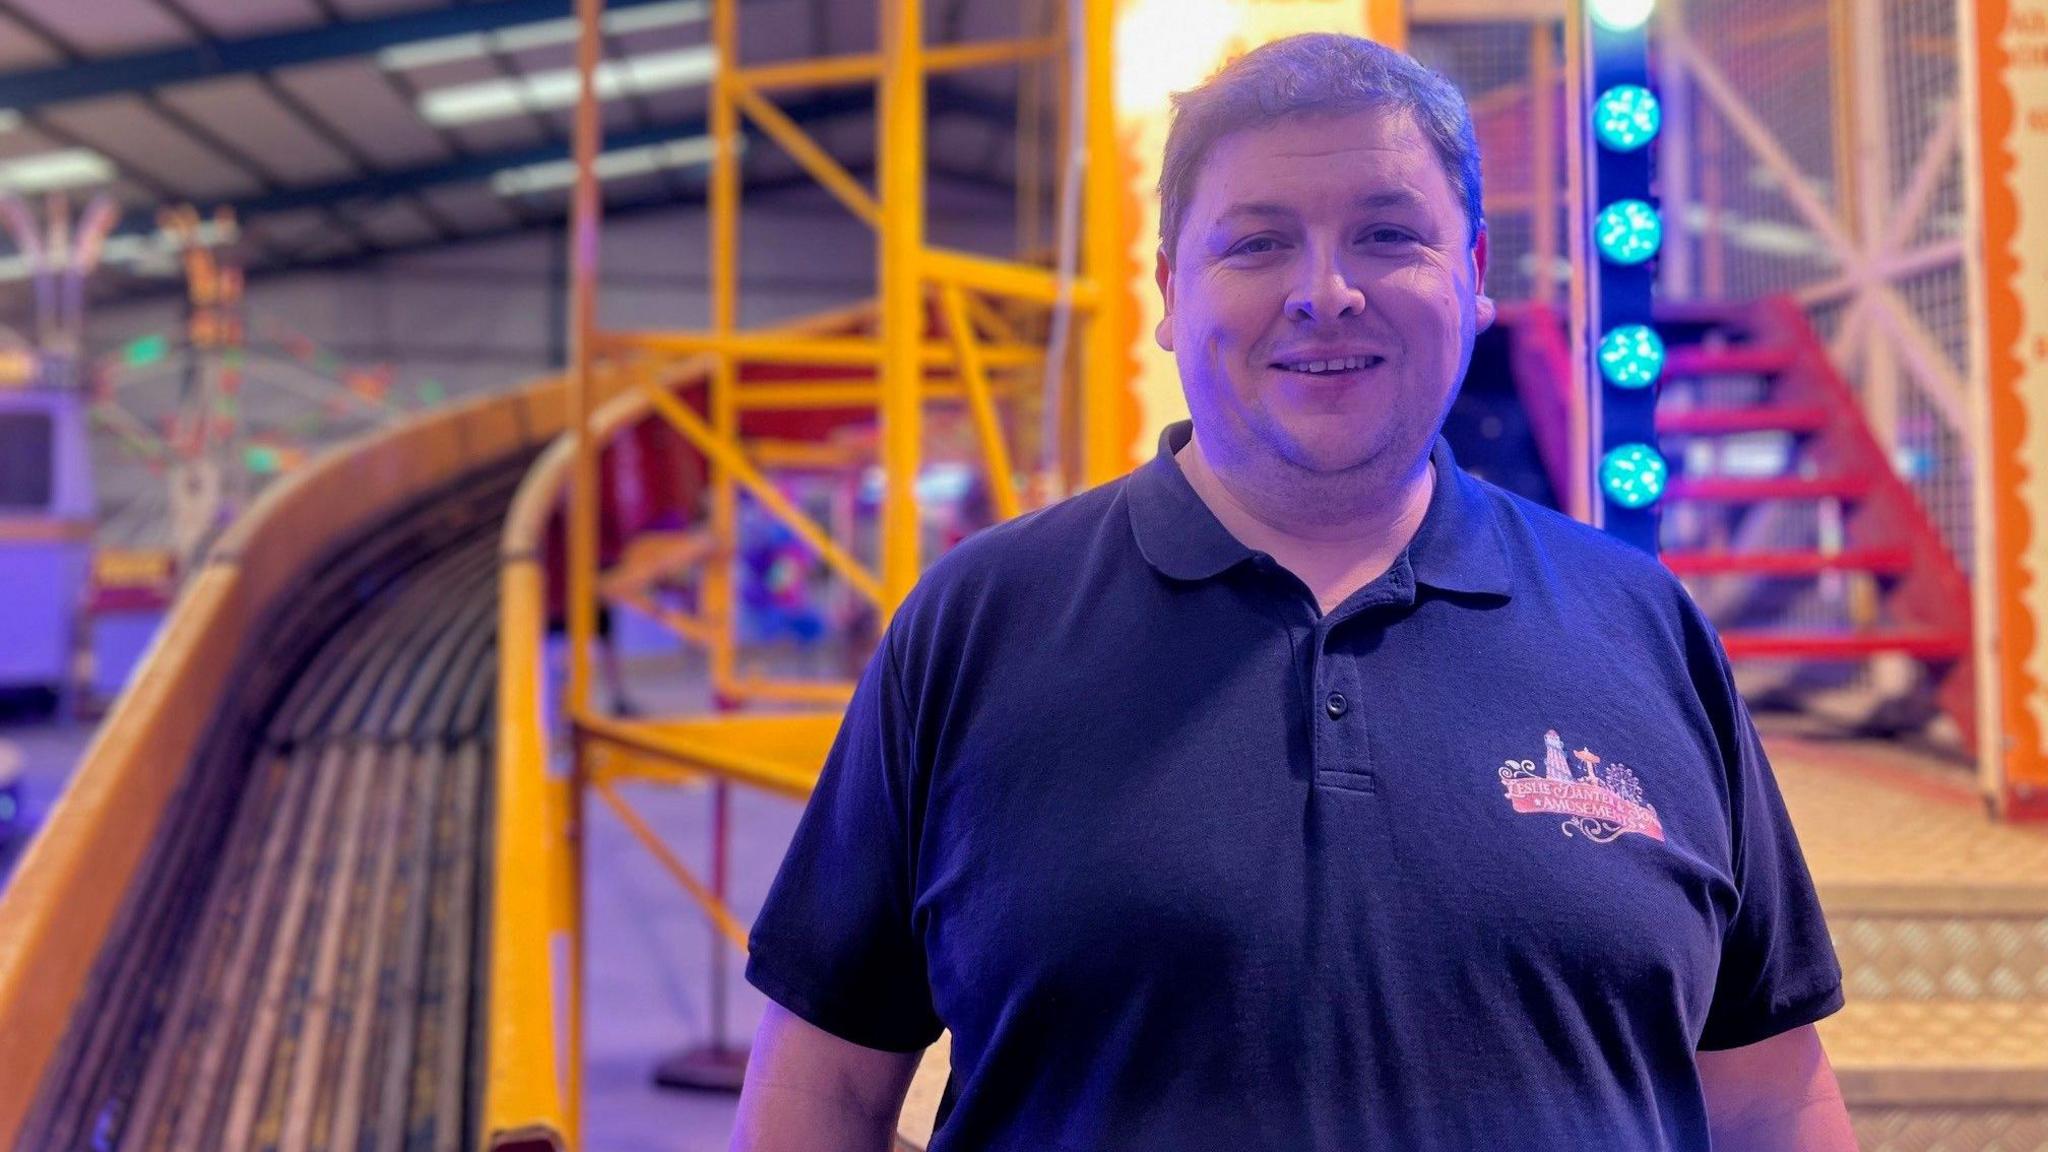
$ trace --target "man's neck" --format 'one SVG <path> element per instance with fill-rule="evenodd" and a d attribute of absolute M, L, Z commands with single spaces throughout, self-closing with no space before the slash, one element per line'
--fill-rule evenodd
<path fill-rule="evenodd" d="M 1196 435 L 1174 455 L 1192 488 L 1230 534 L 1251 549 L 1265 553 L 1300 578 L 1312 590 L 1323 613 L 1330 612 L 1347 597 L 1388 570 L 1419 529 L 1438 481 L 1433 461 L 1393 485 L 1393 491 L 1329 493 L 1327 499 L 1294 495 L 1275 497 L 1228 482 L 1211 467 Z M 1302 512 L 1330 513 L 1303 519 Z"/>

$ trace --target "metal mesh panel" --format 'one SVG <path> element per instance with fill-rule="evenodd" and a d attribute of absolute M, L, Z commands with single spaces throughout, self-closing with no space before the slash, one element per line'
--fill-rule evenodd
<path fill-rule="evenodd" d="M 1897 467 L 1906 475 L 1961 568 L 1969 572 L 1973 562 L 1971 471 L 1972 456 L 1966 434 L 1951 425 L 1917 378 L 1907 373 L 1901 384 Z M 1955 376 L 1966 391 L 1976 388 L 1970 370 L 1970 322 L 1964 270 L 1957 265 L 1930 271 L 1898 283 L 1899 293 L 1950 364 L 1963 367 Z M 1967 408 L 1968 396 L 1958 396 L 1959 407 Z"/>
<path fill-rule="evenodd" d="M 1861 158 L 1855 147 L 1857 116 L 1877 114 L 1884 153 L 1878 187 L 1862 191 L 1881 198 L 1880 228 L 1886 230 L 1958 96 L 1956 14 L 1952 0 L 1689 0 L 1678 8 L 1678 30 L 1709 73 L 1690 84 L 1690 124 L 1673 124 L 1665 146 L 1686 148 L 1692 163 L 1689 202 L 1670 205 L 1676 228 L 1696 238 L 1690 291 L 1697 296 L 1738 300 L 1812 290 L 1844 276 L 1857 256 L 1839 251 L 1813 217 L 1822 212 L 1856 249 L 1874 247 L 1847 196 Z M 1532 45 L 1533 22 L 1418 22 L 1410 31 L 1411 51 L 1459 85 L 1471 102 L 1481 143 L 1492 250 L 1488 289 L 1502 300 L 1526 299 L 1537 293 L 1534 187 L 1540 173 L 1554 174 L 1562 206 L 1562 125 L 1554 164 L 1535 155 Z M 1898 463 L 1961 564 L 1970 562 L 1970 446 L 1899 356 L 1896 388 L 1869 391 L 1859 356 L 1851 356 L 1850 385 L 1870 404 L 1892 396 L 1897 411 L 1871 414 L 1873 427 L 1896 429 Z M 1961 238 L 1964 205 L 1960 161 L 1951 145 L 1937 160 L 1927 207 L 1900 247 L 1918 266 L 1897 273 L 1894 289 L 1927 337 L 1969 388 L 1971 325 L 1960 261 L 1940 248 Z M 1852 68 L 1859 39 L 1878 63 L 1882 108 L 1859 109 Z M 1816 301 L 1809 312 L 1824 339 L 1839 333 L 1850 297 L 1840 292 Z M 1813 525 L 1788 516 L 1780 525 L 1786 545 L 1812 535 Z M 1724 384 L 1702 387 L 1699 402 L 1737 403 Z M 1877 339 L 1881 317 L 1864 328 L 1866 341 Z M 1551 60 L 1562 70 L 1560 31 Z M 1831 605 L 1805 605 L 1793 612 L 1833 610 Z"/>
<path fill-rule="evenodd" d="M 1832 213 L 1837 205 L 1834 99 L 1827 0 L 1719 0 L 1682 6 L 1682 27 L 1694 51 L 1742 105 L 1734 110 L 1710 97 L 1708 84 L 1694 85 L 1694 204 L 1685 213 L 1688 225 L 1704 233 L 1699 289 L 1702 295 L 1736 300 L 1790 291 L 1834 276 L 1841 261 L 1788 192 L 1788 183 L 1797 179 Z M 1771 167 L 1759 131 L 1792 166 L 1790 173 Z"/>
<path fill-rule="evenodd" d="M 1905 191 L 1914 163 L 1923 151 L 1935 127 L 1957 97 L 1958 73 L 1955 6 L 1952 0 L 1892 0 L 1879 6 L 1884 20 L 1886 124 L 1892 166 L 1891 192 L 1895 198 Z"/>
<path fill-rule="evenodd" d="M 1464 92 L 1471 107 L 1480 146 L 1490 256 L 1486 290 L 1498 300 L 1527 300 L 1533 292 L 1535 266 L 1533 208 L 1536 173 L 1543 169 L 1533 154 L 1532 25 L 1526 22 L 1418 24 L 1410 28 L 1409 49 L 1419 60 L 1446 76 Z M 1553 135 L 1560 152 L 1548 169 L 1562 185 L 1562 135 Z M 1561 70 L 1561 61 L 1553 54 L 1553 64 Z"/>
<path fill-rule="evenodd" d="M 1906 309 L 1966 388 L 1971 387 L 1969 304 L 1956 244 L 1964 226 L 1960 159 L 1940 129 L 1958 99 L 1959 71 L 1955 5 L 1948 0 L 1891 0 L 1842 4 L 1823 0 L 1691 0 L 1679 21 L 1690 46 L 1714 73 L 1693 82 L 1693 201 L 1678 212 L 1702 240 L 1694 279 L 1699 295 L 1735 299 L 1816 289 L 1851 269 L 1786 186 L 1793 174 L 1857 248 L 1876 250 L 1918 182 L 1933 178 L 1924 213 L 1893 255 L 1912 259 L 1891 281 Z M 1850 357 L 1849 383 L 1868 404 L 1893 403 L 1895 411 L 1869 413 L 1874 427 L 1896 429 L 1896 461 L 1963 567 L 1971 562 L 1968 436 L 1946 422 L 1926 380 L 1895 354 L 1896 388 L 1871 390 L 1861 355 Z M 1869 235 L 1843 184 L 1873 160 L 1880 169 L 1858 195 L 1878 197 L 1876 235 Z M 1832 339 L 1846 310 L 1847 295 L 1836 294 L 1810 309 L 1818 330 Z M 1871 158 L 1856 150 L 1858 118 L 1873 116 L 1882 154 Z M 1878 314 L 1864 330 L 1866 344 L 1893 330 L 1888 317 Z M 1877 70 L 1878 83 L 1858 85 L 1853 70 L 1859 58 Z M 1857 91 L 1881 93 L 1881 108 L 1858 107 Z M 1767 161 L 1772 147 L 1790 164 L 1790 173 Z M 1718 77 L 1725 93 L 1709 92 Z"/>

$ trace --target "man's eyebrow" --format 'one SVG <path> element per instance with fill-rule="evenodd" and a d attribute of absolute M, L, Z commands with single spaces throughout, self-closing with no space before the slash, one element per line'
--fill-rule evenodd
<path fill-rule="evenodd" d="M 1293 210 L 1274 202 L 1249 201 L 1232 204 L 1216 217 L 1218 223 L 1243 216 L 1279 219 L 1293 219 L 1296 214 Z"/>
<path fill-rule="evenodd" d="M 1367 210 L 1390 208 L 1423 207 L 1427 204 L 1426 198 L 1416 191 L 1408 188 L 1393 188 L 1362 194 L 1354 199 L 1353 204 L 1356 209 Z"/>

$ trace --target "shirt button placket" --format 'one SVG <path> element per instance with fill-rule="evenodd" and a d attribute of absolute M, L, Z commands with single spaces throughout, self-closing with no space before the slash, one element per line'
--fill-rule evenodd
<path fill-rule="evenodd" d="M 1322 719 L 1314 723 L 1314 779 L 1317 784 L 1353 792 L 1368 793 L 1374 790 L 1369 767 L 1363 715 L 1356 710 L 1357 695 L 1351 656 L 1330 647 L 1331 628 L 1323 621 L 1313 631 L 1315 658 L 1314 683 L 1316 693 L 1309 707 L 1321 710 Z"/>

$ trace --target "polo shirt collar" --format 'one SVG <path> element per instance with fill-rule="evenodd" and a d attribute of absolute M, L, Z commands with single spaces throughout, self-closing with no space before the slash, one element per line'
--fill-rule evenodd
<path fill-rule="evenodd" d="M 1192 582 L 1211 578 L 1252 557 L 1254 552 L 1228 532 L 1195 491 L 1173 456 L 1192 436 L 1192 422 L 1184 420 L 1169 425 L 1161 432 L 1157 455 L 1134 473 L 1127 490 L 1129 513 L 1138 548 L 1151 565 L 1170 578 Z M 1417 584 L 1443 590 L 1508 596 L 1511 592 L 1511 569 L 1491 501 L 1478 482 L 1458 466 L 1447 442 L 1439 435 L 1431 451 L 1438 479 L 1423 521 L 1405 553 Z"/>

